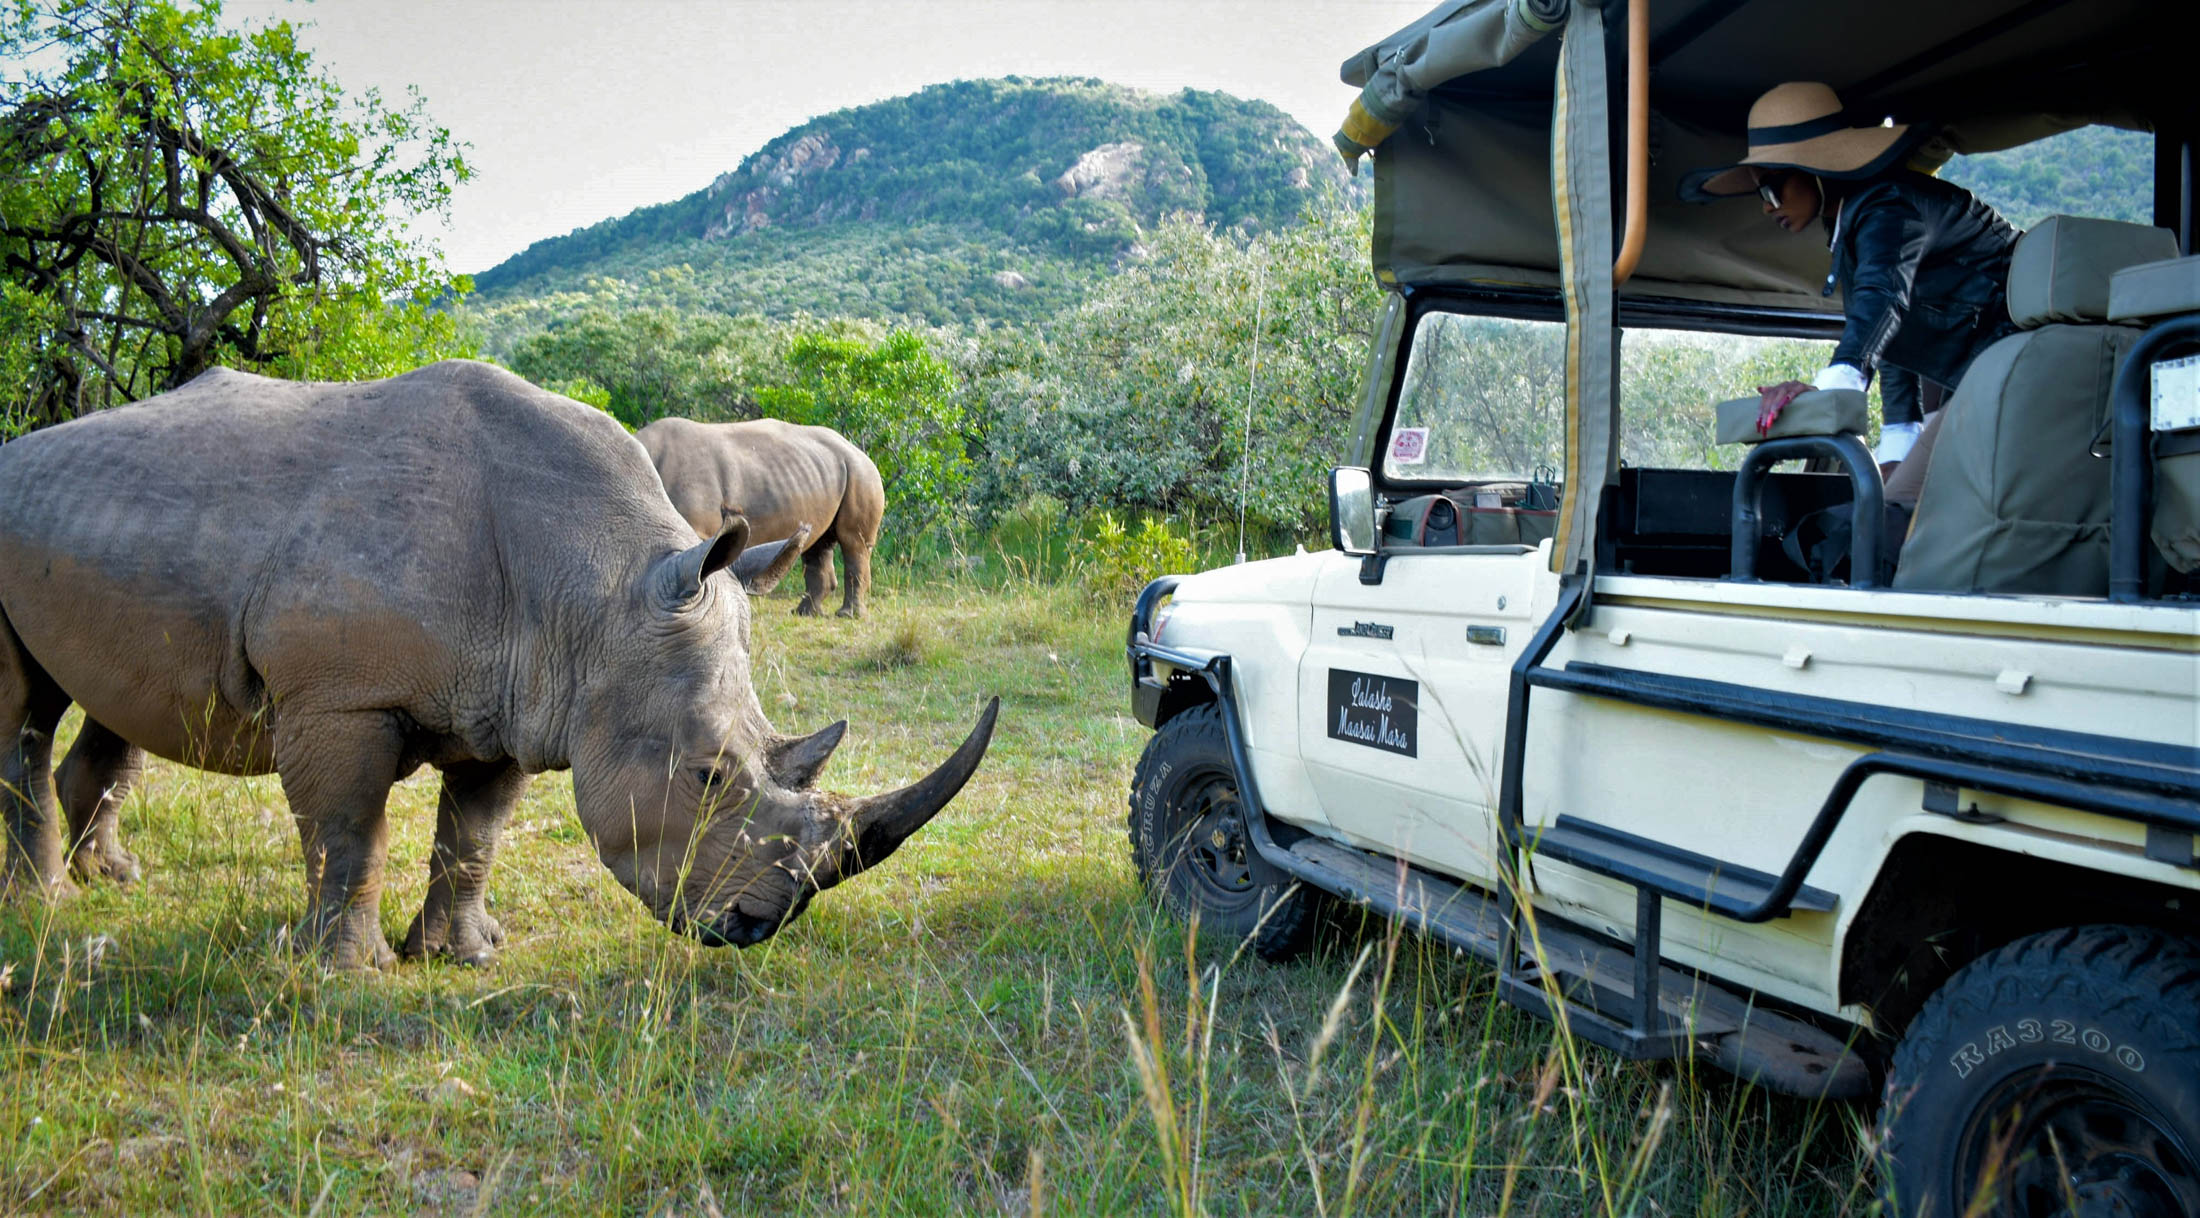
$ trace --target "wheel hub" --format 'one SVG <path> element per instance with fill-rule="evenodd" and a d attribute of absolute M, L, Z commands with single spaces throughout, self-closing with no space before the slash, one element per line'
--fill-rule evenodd
<path fill-rule="evenodd" d="M 1198 816 L 1187 836 L 1187 862 L 1197 882 L 1220 897 L 1242 897 L 1257 888 L 1241 808 L 1233 788 L 1218 784 L 1204 792 Z"/>
<path fill-rule="evenodd" d="M 2200 1174 L 2193 1158 L 2146 1104 L 2095 1077 L 2054 1069 L 2010 1086 L 1990 1109 L 2013 1115 L 2006 1121 L 1977 1126 L 1967 1159 L 1973 1181 L 1999 1152 L 2006 1182 L 1999 1204 L 1988 1213 L 2016 1218 L 2178 1218 L 2200 1212 Z"/>

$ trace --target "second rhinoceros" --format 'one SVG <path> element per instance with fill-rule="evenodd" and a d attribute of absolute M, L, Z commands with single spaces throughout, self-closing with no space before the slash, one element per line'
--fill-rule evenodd
<path fill-rule="evenodd" d="M 753 944 L 776 932 L 818 892 L 879 861 L 947 804 L 974 771 L 991 737 L 997 698 L 948 762 L 907 789 L 864 799 L 817 791 L 812 783 L 846 726 L 783 737 L 766 720 L 749 680 L 748 601 L 729 571 L 749 533 L 740 520 L 700 543 L 663 494 L 641 447 L 606 416 L 486 365 L 457 361 L 366 384 L 298 384 L 217 369 L 168 394 L 31 434 L 0 447 L 0 789 L 8 838 L 4 885 L 65 895 L 70 875 L 134 875 L 114 831 L 115 808 L 144 751 L 229 774 L 278 772 L 306 852 L 309 911 L 300 935 L 339 967 L 382 967 L 394 958 L 378 927 L 390 785 L 424 763 L 443 775 L 428 893 L 403 948 L 485 963 L 502 935 L 482 899 L 498 837 L 528 772 L 571 768 L 577 812 L 604 865 L 666 924 L 715 944 Z M 87 718 L 54 791 L 51 734 L 72 701 Z"/>
<path fill-rule="evenodd" d="M 833 591 L 832 547 L 839 546 L 847 583 L 838 616 L 861 617 L 871 582 L 871 554 L 879 538 L 885 507 L 884 485 L 876 463 L 861 449 L 831 428 L 767 418 L 730 423 L 699 423 L 677 416 L 651 422 L 636 433 L 676 509 L 702 537 L 713 535 L 732 514 L 747 517 L 760 541 L 794 538 L 805 528 L 811 531 L 804 551 L 805 589 L 796 614 L 822 614 Z M 762 580 L 776 582 L 777 574 L 767 573 Z"/>

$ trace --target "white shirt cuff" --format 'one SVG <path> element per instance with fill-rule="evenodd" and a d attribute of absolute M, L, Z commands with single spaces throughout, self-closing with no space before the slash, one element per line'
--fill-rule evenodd
<path fill-rule="evenodd" d="M 1875 459 L 1882 465 L 1901 461 L 1907 457 L 1923 428 L 1922 422 L 1883 424 L 1881 431 L 1881 439 L 1874 452 Z"/>
<path fill-rule="evenodd" d="M 1866 390 L 1866 378 L 1860 369 L 1845 363 L 1832 363 L 1822 370 L 1813 381 L 1814 388 L 1821 390 L 1836 389 L 1852 389 L 1860 392 Z"/>

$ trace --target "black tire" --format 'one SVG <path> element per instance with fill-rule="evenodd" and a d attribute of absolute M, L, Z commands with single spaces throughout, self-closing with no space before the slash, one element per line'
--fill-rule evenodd
<path fill-rule="evenodd" d="M 2008 945 L 1964 967 L 1927 1002 L 1897 1050 L 1880 1114 L 1884 1177 L 1893 1214 L 1928 1215 L 2185 1217 L 2200 1213 L 2200 949 L 2184 938 L 2132 926 L 2090 926 L 2035 935 Z"/>
<path fill-rule="evenodd" d="M 1218 706 L 1209 704 L 1184 711 L 1164 723 L 1147 745 L 1137 766 L 1131 790 L 1129 827 L 1134 863 L 1147 892 L 1171 915 L 1234 941 L 1247 942 L 1264 960 L 1284 961 L 1303 952 L 1314 937 L 1320 895 L 1260 858 L 1246 836 L 1237 783 Z"/>

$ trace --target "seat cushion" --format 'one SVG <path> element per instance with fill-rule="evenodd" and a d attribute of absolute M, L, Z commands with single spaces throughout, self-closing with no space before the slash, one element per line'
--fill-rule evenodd
<path fill-rule="evenodd" d="M 2027 328 L 2053 323 L 2097 323 L 2109 319 L 2110 281 L 2116 272 L 2138 264 L 2178 257 L 2176 237 L 2167 229 L 2125 222 L 2052 215 L 2025 233 L 2012 252 L 2007 289 L 2009 313 L 2016 325 Z"/>
<path fill-rule="evenodd" d="M 1761 400 L 1756 396 L 1720 402 L 1715 408 L 1717 443 L 1753 444 L 1772 438 L 1809 435 L 1865 434 L 1869 426 L 1868 407 L 1865 392 L 1848 389 L 1811 390 L 1795 397 L 1782 411 L 1767 434 L 1759 434 L 1756 424 Z"/>
<path fill-rule="evenodd" d="M 2090 455 L 2089 448 L 2107 415 L 2116 366 L 2141 333 L 2128 327 L 2049 325 L 1997 341 L 1975 361 L 1947 405 L 1894 583 L 1898 589 L 2103 596 L 2107 592 L 2110 462 Z"/>

